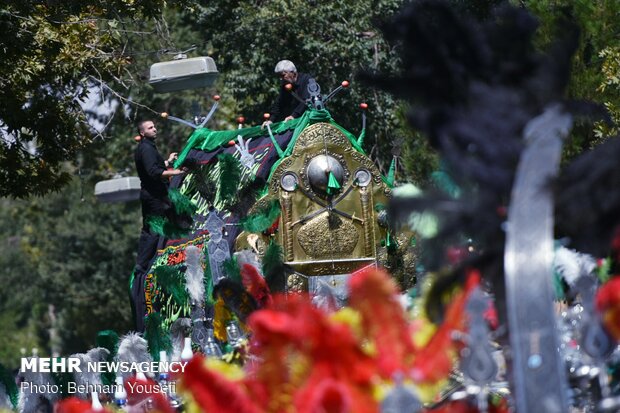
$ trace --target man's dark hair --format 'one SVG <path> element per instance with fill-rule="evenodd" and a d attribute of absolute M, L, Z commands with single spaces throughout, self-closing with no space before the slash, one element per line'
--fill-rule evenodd
<path fill-rule="evenodd" d="M 152 120 L 150 119 L 143 119 L 137 123 L 137 130 L 138 134 L 141 134 L 143 131 L 143 127 L 144 123 L 151 121 L 152 123 Z"/>

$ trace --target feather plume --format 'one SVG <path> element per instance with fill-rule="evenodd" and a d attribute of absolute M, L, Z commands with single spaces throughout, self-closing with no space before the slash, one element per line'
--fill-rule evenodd
<path fill-rule="evenodd" d="M 152 231 L 161 236 L 172 239 L 177 239 L 187 235 L 190 229 L 189 227 L 183 227 L 176 224 L 172 222 L 168 219 L 164 217 L 160 216 L 151 216 L 146 218 L 146 221 Z"/>
<path fill-rule="evenodd" d="M 253 398 L 249 396 L 240 384 L 228 380 L 219 374 L 212 371 L 206 368 L 204 358 L 200 356 L 195 356 L 188 364 L 182 379 L 183 386 L 189 390 L 192 395 L 193 400 L 198 404 L 200 411 L 208 412 L 229 413 L 236 413 L 240 412 L 249 413 L 261 413 L 262 409 L 258 408 Z"/>
<path fill-rule="evenodd" d="M 41 411 L 46 412 L 51 412 L 54 402 L 58 399 L 60 395 L 56 393 L 43 392 L 39 392 L 34 389 L 48 388 L 55 384 L 51 373 L 37 373 L 29 371 L 19 371 L 17 379 L 18 382 L 27 382 L 32 385 L 29 387 L 20 386 L 19 391 L 18 411 L 21 413 L 29 413 Z M 33 358 L 27 358 L 30 360 Z"/>
<path fill-rule="evenodd" d="M 119 337 L 115 331 L 111 330 L 105 330 L 97 332 L 96 343 L 97 347 L 101 347 L 105 348 L 109 351 L 109 355 L 107 357 L 107 361 L 113 361 L 118 349 Z M 111 371 L 106 372 L 102 373 L 102 380 L 103 384 L 108 385 L 114 384 L 115 380 L 115 373 Z"/>
<path fill-rule="evenodd" d="M 430 339 L 416 350 L 411 372 L 413 380 L 420 383 L 435 383 L 446 378 L 452 370 L 456 355 L 457 348 L 452 336 L 452 331 L 466 331 L 466 304 L 471 291 L 480 284 L 480 272 L 468 270 L 464 287 L 451 296 L 450 302 L 446 308 L 444 320 Z"/>
<path fill-rule="evenodd" d="M 191 332 L 191 319 L 183 317 L 179 318 L 172 323 L 170 329 L 170 336 L 172 348 L 171 360 L 176 361 L 181 360 L 181 353 L 183 349 L 184 343 L 184 338 L 189 336 Z"/>
<path fill-rule="evenodd" d="M 119 336 L 115 331 L 111 330 L 102 330 L 97 333 L 96 342 L 97 347 L 101 347 L 105 348 L 111 353 L 108 355 L 114 357 L 118 349 L 119 340 Z"/>
<path fill-rule="evenodd" d="M 265 280 L 258 272 L 257 268 L 250 264 L 244 264 L 241 269 L 241 273 L 243 285 L 246 290 L 256 301 L 259 308 L 264 308 L 272 303 L 272 298 L 269 289 Z"/>
<path fill-rule="evenodd" d="M 620 341 L 620 277 L 617 276 L 612 277 L 597 290 L 596 297 L 596 306 L 599 312 L 601 313 L 606 330 L 617 340 Z"/>
<path fill-rule="evenodd" d="M 175 188 L 171 188 L 168 192 L 169 198 L 173 204 L 177 214 L 193 216 L 197 209 L 196 205 L 185 195 L 181 193 L 179 189 Z"/>
<path fill-rule="evenodd" d="M 215 183 L 210 180 L 208 174 L 208 168 L 200 164 L 196 159 L 190 158 L 186 158 L 182 165 L 192 174 L 189 177 L 192 181 L 201 197 L 206 200 L 211 200 L 215 199 L 217 189 Z"/>
<path fill-rule="evenodd" d="M 556 230 L 559 236 L 569 237 L 569 245 L 578 251 L 600 257 L 607 256 L 610 251 L 615 232 L 620 226 L 620 191 L 615 190 L 620 184 L 620 167 L 618 161 L 620 157 L 620 138 L 616 137 L 581 155 L 564 168 L 561 175 L 554 184 L 556 196 Z"/>
<path fill-rule="evenodd" d="M 92 413 L 96 412 L 92 409 L 92 402 L 75 397 L 69 397 L 58 402 L 54 410 L 57 413 Z M 111 410 L 104 407 L 102 410 L 98 410 L 98 413 L 111 413 Z"/>
<path fill-rule="evenodd" d="M 10 371 L 0 364 L 0 410 L 4 409 L 9 410 L 13 410 L 17 408 L 18 400 L 18 389 L 14 378 Z"/>
<path fill-rule="evenodd" d="M 261 266 L 258 255 L 254 251 L 250 250 L 242 250 L 234 253 L 234 256 L 239 267 L 245 265 L 243 264 L 248 264 L 252 265 L 260 270 Z"/>
<path fill-rule="evenodd" d="M 225 272 L 227 277 L 228 278 L 238 283 L 242 283 L 241 276 L 241 270 L 235 254 L 231 259 L 224 261 L 223 266 Z"/>
<path fill-rule="evenodd" d="M 395 201 L 390 209 L 408 217 L 411 211 L 433 211 L 438 226 L 430 232 L 422 247 L 424 251 L 438 252 L 422 256 L 424 267 L 434 272 L 445 265 L 447 247 L 460 245 L 463 237 L 472 238 L 482 246 L 485 277 L 496 279 L 503 273 L 503 258 L 505 208 L 510 196 L 517 165 L 524 147 L 523 132 L 529 121 L 540 114 L 551 103 L 562 102 L 571 64 L 571 57 L 578 44 L 578 29 L 569 23 L 559 32 L 564 36 L 543 54 L 538 52 L 533 41 L 537 25 L 536 19 L 525 10 L 507 4 L 495 9 L 485 21 L 479 21 L 469 14 L 455 8 L 452 1 L 420 0 L 404 6 L 396 17 L 382 26 L 386 39 L 401 50 L 402 71 L 395 77 L 366 73 L 360 76 L 381 88 L 408 100 L 412 107 L 407 117 L 411 125 L 426 135 L 431 146 L 438 151 L 445 175 L 459 189 L 457 198 L 442 191 L 428 191 L 413 199 Z M 453 288 L 452 283 L 463 282 L 463 268 L 458 268 L 435 287 L 435 299 Z"/>
<path fill-rule="evenodd" d="M 79 389 L 88 389 L 88 385 L 99 386 L 103 384 L 103 383 L 100 373 L 97 371 L 90 371 L 86 368 L 82 368 L 82 372 L 75 372 L 73 375 L 73 381 L 79 386 L 75 395 L 80 398 L 87 399 L 91 396 L 89 391 L 84 391 L 80 392 Z M 80 366 L 86 366 L 90 363 L 95 363 L 105 361 L 110 354 L 108 349 L 101 347 L 90 349 L 87 353 L 79 353 L 71 355 L 70 358 L 76 358 L 80 360 Z"/>
<path fill-rule="evenodd" d="M 253 297 L 245 291 L 242 285 L 236 283 L 224 277 L 214 288 L 214 293 L 215 297 L 221 297 L 226 305 L 237 317 L 241 322 L 245 323 L 248 316 L 257 309 L 257 304 Z"/>
<path fill-rule="evenodd" d="M 240 218 L 245 217 L 260 195 L 266 185 L 266 181 L 262 178 L 256 177 L 253 181 L 247 184 L 238 192 L 234 203 L 227 208 L 231 213 Z"/>
<path fill-rule="evenodd" d="M 224 153 L 218 156 L 218 160 L 220 167 L 220 175 L 218 188 L 219 190 L 219 198 L 224 202 L 229 203 L 234 200 L 237 193 L 241 177 L 241 169 L 242 167 L 239 161 L 231 154 Z"/>
<path fill-rule="evenodd" d="M 262 266 L 263 273 L 268 286 L 273 293 L 284 292 L 286 276 L 286 272 L 287 270 L 283 260 L 283 251 L 281 246 L 275 242 L 271 242 L 267 248 L 263 257 Z"/>
<path fill-rule="evenodd" d="M 203 257 L 201 252 L 198 247 L 192 245 L 187 247 L 185 251 L 186 255 L 185 287 L 193 303 L 202 304 L 205 298 L 205 286 L 203 280 L 204 273 L 202 266 Z"/>
<path fill-rule="evenodd" d="M 564 247 L 556 248 L 553 263 L 554 271 L 572 288 L 579 277 L 583 275 L 588 275 L 592 273 L 596 267 L 596 260 L 591 256 L 586 254 L 582 254 Z"/>
<path fill-rule="evenodd" d="M 157 283 L 167 294 L 171 295 L 176 303 L 180 306 L 184 306 L 187 302 L 188 294 L 185 288 L 185 277 L 181 272 L 179 266 L 171 266 L 161 265 L 154 268 L 154 273 Z"/>
<path fill-rule="evenodd" d="M 215 338 L 221 342 L 227 342 L 227 336 L 226 327 L 229 322 L 234 319 L 234 318 L 231 312 L 227 307 L 222 297 L 218 297 L 214 305 L 214 318 L 213 322 L 214 334 Z"/>
<path fill-rule="evenodd" d="M 375 269 L 369 269 L 352 276 L 349 281 L 349 302 L 351 307 L 361 313 L 363 321 L 363 326 L 369 339 L 374 343 L 377 349 L 378 367 L 383 377 L 391 377 L 393 373 L 404 370 L 406 359 L 413 353 L 413 345 L 404 312 L 398 298 L 398 289 L 395 283 L 385 272 Z"/>
<path fill-rule="evenodd" d="M 121 338 L 117 354 L 115 360 L 121 362 L 126 362 L 130 363 L 134 362 L 139 363 L 148 363 L 153 361 L 148 351 L 148 344 L 146 340 L 137 333 L 129 333 Z M 132 375 L 131 372 L 121 373 L 121 374 L 124 379 L 128 378 Z"/>
<path fill-rule="evenodd" d="M 251 214 L 240 220 L 240 224 L 244 231 L 254 233 L 259 233 L 268 229 L 273 225 L 275 220 L 279 217 L 281 208 L 278 200 L 274 199 L 265 206 L 261 208 L 255 213 Z"/>
<path fill-rule="evenodd" d="M 145 321 L 145 331 L 144 336 L 147 341 L 150 355 L 154 361 L 159 361 L 160 351 L 166 351 L 167 354 L 173 348 L 167 332 L 163 330 L 161 313 L 153 312 L 155 313 L 148 314 Z"/>
<path fill-rule="evenodd" d="M 151 411 L 161 413 L 175 413 L 175 410 L 171 406 L 165 394 L 157 388 L 157 383 L 153 380 L 147 379 L 147 381 L 132 377 L 125 381 L 125 388 L 127 391 L 127 404 L 130 406 L 136 406 L 135 410 L 142 411 Z M 139 384 L 145 385 L 143 386 L 145 387 L 137 386 Z"/>

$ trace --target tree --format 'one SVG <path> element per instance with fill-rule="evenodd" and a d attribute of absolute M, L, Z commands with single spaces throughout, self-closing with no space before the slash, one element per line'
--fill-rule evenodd
<path fill-rule="evenodd" d="M 150 18 L 160 14 L 164 0 L 51 1 L 5 0 L 0 3 L 0 31 L 5 34 L 0 40 L 0 58 L 3 63 L 0 68 L 0 175 L 3 182 L 0 196 L 26 197 L 30 195 L 39 195 L 58 189 L 68 182 L 70 175 L 62 168 L 63 162 L 73 159 L 77 151 L 88 145 L 92 140 L 93 133 L 87 123 L 87 117 L 81 105 L 94 78 L 109 81 L 119 78 L 129 63 L 123 51 L 124 40 L 122 24 L 132 18 L 139 19 Z"/>
<path fill-rule="evenodd" d="M 618 18 L 620 11 L 620 2 L 607 0 L 587 1 L 553 0 L 528 1 L 519 2 L 540 19 L 538 38 L 539 47 L 547 47 L 558 34 L 557 30 L 562 27 L 560 21 L 569 19 L 578 25 L 581 32 L 580 45 L 573 61 L 572 74 L 567 97 L 576 100 L 585 100 L 598 103 L 607 108 L 613 122 L 620 122 L 620 49 L 620 22 Z M 618 133 L 618 129 L 601 122 L 594 125 L 577 122 L 565 149 L 565 157 L 571 158 Z"/>
<path fill-rule="evenodd" d="M 128 287 L 141 218 L 137 202 L 125 204 L 102 204 L 95 199 L 92 184 L 75 179 L 60 193 L 49 195 L 45 198 L 4 202 L 9 212 L 3 217 L 13 216 L 12 228 L 3 238 L 12 245 L 4 259 L 9 265 L 2 277 L 6 299 L 1 301 L 0 310 L 14 315 L 15 326 L 21 326 L 26 330 L 30 320 L 35 322 L 35 330 L 40 342 L 47 343 L 50 339 L 50 330 L 55 328 L 58 340 L 50 345 L 65 355 L 93 347 L 97 331 L 108 329 L 124 332 L 131 329 L 131 314 L 129 302 Z M 46 344 L 44 352 L 51 352 Z"/>
<path fill-rule="evenodd" d="M 404 130 L 401 116 L 402 106 L 390 96 L 356 81 L 360 70 L 393 71 L 397 64 L 396 55 L 386 43 L 374 23 L 394 13 L 403 2 L 399 0 L 372 0 L 331 2 L 274 0 L 276 1 L 211 2 L 196 7 L 197 15 L 196 28 L 202 32 L 222 73 L 221 86 L 224 93 L 232 95 L 238 111 L 255 124 L 262 122 L 262 114 L 268 111 L 278 92 L 278 81 L 273 72 L 276 61 L 283 59 L 293 60 L 299 70 L 314 75 L 324 96 L 344 80 L 352 81 L 350 90 L 339 95 L 327 104 L 335 120 L 354 133 L 360 132 L 361 126 L 359 103 L 366 102 L 369 106 L 368 136 L 364 146 L 386 174 L 391 158 L 392 143 L 410 133 Z"/>

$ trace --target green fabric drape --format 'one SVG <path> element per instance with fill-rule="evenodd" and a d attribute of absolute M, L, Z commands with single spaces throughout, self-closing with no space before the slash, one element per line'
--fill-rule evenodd
<path fill-rule="evenodd" d="M 264 136 L 268 134 L 267 129 L 262 129 L 259 125 L 254 127 L 222 131 L 213 130 L 206 128 L 200 128 L 195 130 L 190 137 L 188 142 L 179 155 L 174 167 L 179 167 L 183 162 L 191 149 L 199 149 L 208 152 L 213 150 L 227 143 L 232 140 L 236 140 L 239 135 L 245 140 L 260 136 Z M 299 118 L 288 121 L 275 123 L 270 126 L 274 134 L 280 134 L 295 128 L 302 118 Z"/>
<path fill-rule="evenodd" d="M 222 131 L 217 131 L 206 128 L 197 129 L 192 133 L 187 144 L 180 153 L 174 167 L 179 167 L 184 161 L 191 149 L 197 149 L 205 151 L 211 151 L 227 143 L 232 140 L 236 140 L 239 135 L 245 140 L 256 137 L 268 135 L 267 129 L 262 129 L 258 126 L 247 128 Z M 284 152 L 284 157 L 289 156 L 296 140 L 300 133 L 308 126 L 315 123 L 324 122 L 331 124 L 344 134 L 358 152 L 364 153 L 363 148 L 359 145 L 356 137 L 335 122 L 327 110 L 316 110 L 308 109 L 301 117 L 291 120 L 271 124 L 271 129 L 274 135 L 281 134 L 289 130 L 294 130 L 293 138 Z"/>
<path fill-rule="evenodd" d="M 289 130 L 294 130 L 292 138 L 279 160 L 272 166 L 269 178 L 283 159 L 291 154 L 295 143 L 297 139 L 303 130 L 310 125 L 322 122 L 328 123 L 342 132 L 349 141 L 355 150 L 365 155 L 366 154 L 361 145 L 366 130 L 363 130 L 359 138 L 356 137 L 333 120 L 329 112 L 325 109 L 321 110 L 308 109 L 301 117 L 286 121 L 271 124 L 271 129 L 274 135 L 283 133 Z M 258 126 L 253 127 L 223 131 L 216 131 L 205 128 L 201 128 L 194 131 L 190 137 L 188 142 L 179 155 L 174 167 L 179 167 L 184 161 L 191 149 L 197 149 L 205 151 L 211 151 L 227 143 L 232 140 L 236 140 L 240 134 L 244 140 L 256 137 L 264 136 L 268 135 L 268 131 Z M 392 187 L 386 177 L 381 175 L 383 182 Z"/>

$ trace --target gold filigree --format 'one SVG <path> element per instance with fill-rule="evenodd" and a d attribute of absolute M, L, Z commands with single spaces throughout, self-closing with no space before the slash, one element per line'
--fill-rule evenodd
<path fill-rule="evenodd" d="M 313 258 L 339 258 L 351 255 L 357 244 L 360 235 L 355 225 L 349 220 L 337 217 L 331 218 L 339 221 L 336 228 L 330 228 L 329 216 L 328 212 L 325 212 L 312 219 L 302 226 L 297 233 L 297 240 L 300 246 L 307 255 Z"/>
<path fill-rule="evenodd" d="M 335 127 L 327 123 L 317 123 L 307 127 L 299 136 L 296 142 L 293 150 L 294 152 L 298 151 L 302 152 L 314 146 L 318 145 L 322 146 L 327 143 L 331 145 L 335 145 L 343 148 L 347 148 L 351 146 L 350 142 L 346 138 L 342 132 Z"/>

